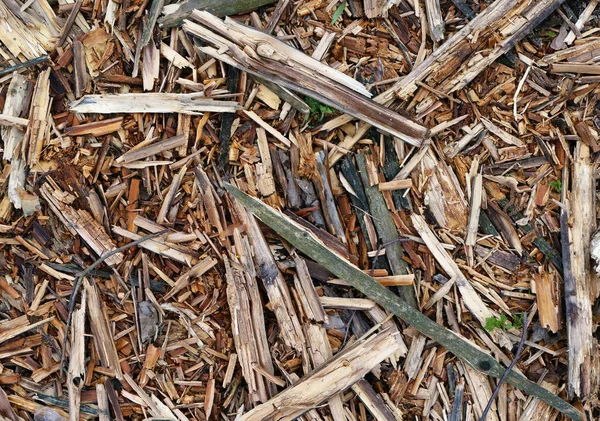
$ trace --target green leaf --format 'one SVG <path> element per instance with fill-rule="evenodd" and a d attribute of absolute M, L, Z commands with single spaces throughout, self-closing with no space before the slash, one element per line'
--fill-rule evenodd
<path fill-rule="evenodd" d="M 335 11 L 332 17 L 332 19 L 331 24 L 335 24 L 335 23 L 341 16 L 347 4 L 345 0 Z"/>
<path fill-rule="evenodd" d="M 316 100 L 310 97 L 305 97 L 305 101 L 310 108 L 310 114 L 311 118 L 317 118 L 318 122 L 322 121 L 325 115 L 334 113 L 334 109 L 328 106 L 323 104 Z"/>
<path fill-rule="evenodd" d="M 551 182 L 550 181 L 549 186 L 552 188 L 558 193 L 561 193 L 562 191 L 562 184 L 561 180 L 555 180 Z"/>
<path fill-rule="evenodd" d="M 499 321 L 494 317 L 490 317 L 486 319 L 486 322 L 484 327 L 487 331 L 492 332 L 498 325 Z"/>

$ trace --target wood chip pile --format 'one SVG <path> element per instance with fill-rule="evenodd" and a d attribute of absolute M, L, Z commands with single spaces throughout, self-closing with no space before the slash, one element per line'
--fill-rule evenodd
<path fill-rule="evenodd" d="M 242 420 L 365 421 L 369 420 L 498 421 L 600 419 L 599 277 L 596 271 L 600 254 L 596 181 L 600 139 L 600 9 L 598 0 L 182 0 L 3 0 L 0 4 L 0 186 L 0 420 Z"/>

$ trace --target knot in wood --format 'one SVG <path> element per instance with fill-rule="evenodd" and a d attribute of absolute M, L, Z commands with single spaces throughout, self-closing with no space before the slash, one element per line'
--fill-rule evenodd
<path fill-rule="evenodd" d="M 257 46 L 256 51 L 259 56 L 267 58 L 273 58 L 273 57 L 276 53 L 276 51 L 270 44 L 266 43 L 262 43 Z"/>

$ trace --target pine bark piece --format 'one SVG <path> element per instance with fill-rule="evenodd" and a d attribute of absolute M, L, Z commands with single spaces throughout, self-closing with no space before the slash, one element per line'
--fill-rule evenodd
<path fill-rule="evenodd" d="M 409 274 L 409 269 L 408 264 L 403 258 L 404 251 L 398 239 L 398 231 L 382 194 L 378 189 L 377 185 L 373 186 L 370 185 L 367 174 L 367 162 L 364 154 L 360 154 L 356 156 L 356 161 L 369 204 L 369 213 L 373 216 L 373 220 L 382 244 L 386 244 L 386 256 L 394 275 L 405 275 Z M 400 287 L 402 298 L 416 309 L 417 305 L 416 297 L 412 285 L 410 286 Z"/>
<path fill-rule="evenodd" d="M 351 386 L 382 361 L 397 350 L 397 343 L 393 335 L 388 331 L 383 331 L 375 335 L 359 341 L 351 347 L 338 354 L 326 364 L 317 369 L 297 383 L 285 390 L 267 402 L 239 417 L 239 421 L 260 421 L 268 419 L 294 419 L 332 396 L 345 390 Z"/>
<path fill-rule="evenodd" d="M 100 361 L 103 367 L 112 371 L 117 379 L 122 380 L 123 378 L 120 362 L 113 336 L 101 298 L 97 286 L 93 284 L 85 277 L 83 283 L 84 289 L 87 295 L 87 304 L 89 324 L 91 329 Z"/>
<path fill-rule="evenodd" d="M 193 93 L 189 94 L 165 93 L 157 93 L 150 92 L 142 94 L 133 93 L 129 94 L 111 94 L 87 95 L 80 99 L 69 104 L 69 108 L 72 112 L 83 113 L 111 114 L 122 113 L 175 113 L 195 115 L 205 112 L 234 112 L 240 109 L 240 105 L 234 101 L 221 101 L 207 98 L 202 94 Z"/>
<path fill-rule="evenodd" d="M 80 209 L 76 210 L 66 202 L 69 194 L 61 190 L 58 186 L 49 182 L 42 185 L 39 190 L 41 195 L 50 206 L 51 209 L 58 218 L 73 235 L 79 235 L 82 239 L 98 256 L 102 256 L 116 248 L 115 244 L 105 231 L 103 226 L 95 220 L 88 211 Z M 123 254 L 120 252 L 109 257 L 104 261 L 110 266 L 115 266 L 119 264 L 123 261 Z"/>
<path fill-rule="evenodd" d="M 568 339 L 569 348 L 568 387 L 569 394 L 582 398 L 587 398 L 596 389 L 592 385 L 598 381 L 591 376 L 594 342 L 592 326 L 592 303 L 594 299 L 593 286 L 594 281 L 590 258 L 590 244 L 591 236 L 594 231 L 595 211 L 595 183 L 594 164 L 589 147 L 581 141 L 577 143 L 574 155 L 573 176 L 571 195 L 569 202 L 569 219 L 573 221 L 568 230 L 568 239 L 570 262 L 570 274 L 564 278 Z"/>
<path fill-rule="evenodd" d="M 407 304 L 356 267 L 329 249 L 311 233 L 280 213 L 258 200 L 249 196 L 231 185 L 225 183 L 224 188 L 262 221 L 305 254 L 324 266 L 337 276 L 344 279 L 368 297 L 374 300 L 384 308 L 412 325 L 418 330 L 436 341 L 473 368 L 498 378 L 507 370 L 491 356 L 449 330 L 442 327 Z M 508 383 L 542 400 L 565 414 L 575 421 L 584 421 L 584 416 L 581 412 L 546 389 L 512 370 L 507 376 Z"/>
<path fill-rule="evenodd" d="M 202 52 L 252 74 L 272 81 L 295 91 L 314 98 L 321 102 L 371 124 L 411 144 L 418 146 L 428 135 L 428 129 L 412 120 L 394 112 L 369 99 L 370 94 L 362 84 L 340 72 L 329 67 L 272 37 L 229 19 L 223 21 L 206 12 L 194 11 L 191 17 L 202 25 L 187 20 L 183 27 L 185 31 L 210 43 L 214 47 L 199 47 Z M 224 47 L 237 53 L 222 52 Z"/>

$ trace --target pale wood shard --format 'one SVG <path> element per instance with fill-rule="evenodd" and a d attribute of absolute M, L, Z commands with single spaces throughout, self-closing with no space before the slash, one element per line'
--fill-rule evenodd
<path fill-rule="evenodd" d="M 466 380 L 471 389 L 474 393 L 473 399 L 475 416 L 479 419 L 482 415 L 482 413 L 492 395 L 492 390 L 490 386 L 490 383 L 487 378 L 467 365 L 463 365 Z M 497 407 L 495 403 L 494 403 L 486 418 L 491 421 L 500 421 L 498 417 Z"/>
<path fill-rule="evenodd" d="M 101 382 L 96 385 L 96 393 L 99 411 L 101 411 L 99 415 L 99 421 L 110 421 L 109 405 L 107 392 L 105 387 Z"/>
<path fill-rule="evenodd" d="M 301 415 L 335 394 L 343 391 L 359 380 L 367 373 L 396 350 L 397 345 L 393 334 L 388 331 L 383 331 L 375 335 L 359 340 L 351 347 L 338 354 L 326 364 L 317 369 L 300 381 L 279 394 L 267 402 L 242 415 L 240 421 L 260 421 L 271 418 L 278 419 L 293 419 Z"/>
<path fill-rule="evenodd" d="M 217 260 L 210 257 L 207 257 L 201 260 L 187 271 L 182 274 L 174 283 L 171 290 L 165 295 L 166 300 L 167 299 L 173 296 L 182 289 L 189 285 L 192 279 L 198 278 L 207 272 L 217 264 Z"/>
<path fill-rule="evenodd" d="M 252 304 L 248 295 L 248 289 L 254 287 L 248 282 L 247 275 L 238 269 L 232 268 L 228 258 L 223 258 L 226 270 L 227 290 L 228 303 L 232 311 L 233 336 L 243 376 L 247 383 L 249 395 L 252 403 L 266 402 L 271 395 L 271 391 L 267 384 L 266 379 L 252 368 L 252 364 L 260 364 L 260 350 L 258 341 L 266 341 L 266 333 L 256 337 L 257 333 L 260 334 L 265 325 L 255 325 L 256 321 L 252 314 Z M 269 372 L 273 372 L 272 362 Z M 265 320 L 260 320 L 263 324 Z"/>
<path fill-rule="evenodd" d="M 176 136 L 145 146 L 133 149 L 118 157 L 115 161 L 116 164 L 124 164 L 142 160 L 145 158 L 180 147 L 181 145 L 185 144 L 185 139 L 184 135 L 176 135 Z"/>
<path fill-rule="evenodd" d="M 296 266 L 296 274 L 295 281 L 297 278 L 300 288 L 296 288 L 301 290 L 303 295 L 306 299 L 307 307 L 306 312 L 309 319 L 316 322 L 327 322 L 328 318 L 314 285 L 308 268 L 304 259 L 294 252 L 292 255 Z"/>
<path fill-rule="evenodd" d="M 379 182 L 378 187 L 379 191 L 390 191 L 408 189 L 412 187 L 412 179 L 395 179 L 388 182 Z"/>
<path fill-rule="evenodd" d="M 446 146 L 444 149 L 444 153 L 447 158 L 452 159 L 458 155 L 465 147 L 477 137 L 479 136 L 483 129 L 483 124 L 478 124 L 471 128 L 464 128 L 466 132 L 468 130 L 467 134 L 455 142 Z"/>
<path fill-rule="evenodd" d="M 69 394 L 69 421 L 78 421 L 80 412 L 81 392 L 85 382 L 85 338 L 86 294 L 84 290 L 81 301 L 81 307 L 73 312 L 73 318 L 71 326 L 71 335 L 72 341 L 70 353 L 69 367 L 67 373 L 67 386 Z"/>
<path fill-rule="evenodd" d="M 38 196 L 30 191 L 30 189 L 27 183 L 27 165 L 24 159 L 13 159 L 10 171 L 7 190 L 7 195 L 10 202 L 17 209 L 22 209 L 23 213 L 26 217 L 30 216 L 36 212 L 40 207 L 40 202 Z"/>
<path fill-rule="evenodd" d="M 328 363 L 328 361 L 334 356 L 329 341 L 326 330 L 323 326 L 316 324 L 310 324 L 305 326 L 308 346 L 307 347 L 311 357 L 314 369 L 316 369 Z M 341 393 L 330 397 L 327 401 L 334 421 L 342 421 L 346 420 L 343 401 Z"/>
<path fill-rule="evenodd" d="M 262 281 L 268 296 L 270 305 L 274 312 L 281 330 L 281 335 L 286 345 L 300 352 L 304 350 L 305 340 L 301 325 L 297 315 L 293 308 L 293 303 L 287 286 L 279 269 L 276 264 L 271 251 L 253 215 L 246 212 L 240 204 L 235 201 L 234 208 L 237 216 L 243 222 L 254 253 L 254 263 L 256 267 L 256 276 Z"/>
<path fill-rule="evenodd" d="M 464 230 L 468 222 L 467 216 L 468 212 L 468 204 L 454 172 L 443 160 L 439 160 L 430 149 L 423 156 L 420 162 L 420 166 L 424 172 L 428 174 L 427 183 L 425 187 L 425 202 L 438 225 L 447 229 L 460 232 Z"/>
<path fill-rule="evenodd" d="M 485 128 L 491 133 L 500 138 L 504 142 L 510 145 L 517 146 L 523 146 L 523 142 L 517 137 L 512 135 L 501 128 L 485 117 L 481 117 L 480 120 Z"/>
<path fill-rule="evenodd" d="M 600 65 L 593 64 L 579 63 L 551 63 L 550 68 L 553 72 L 562 73 L 574 73 L 596 75 L 600 75 Z"/>
<path fill-rule="evenodd" d="M 381 16 L 383 11 L 386 4 L 386 0 L 364 0 L 364 8 L 365 16 L 369 18 L 376 18 Z"/>
<path fill-rule="evenodd" d="M 568 389 L 570 394 L 580 397 L 586 397 L 594 390 L 598 380 L 591 375 L 594 343 L 592 327 L 592 310 L 591 303 L 595 298 L 589 250 L 591 237 L 594 230 L 595 186 L 594 165 L 591 158 L 590 148 L 581 141 L 577 143 L 574 155 L 573 176 L 571 194 L 568 204 L 569 217 L 573 221 L 568 230 L 568 244 L 570 273 L 564 278 L 565 290 L 566 315 L 569 349 Z"/>
<path fill-rule="evenodd" d="M 149 240 L 140 244 L 140 247 L 187 265 L 191 267 L 196 261 L 195 257 L 182 247 L 158 240 Z M 131 240 L 138 240 L 143 236 L 114 225 L 111 230 L 117 235 L 120 235 Z"/>
<path fill-rule="evenodd" d="M 83 278 L 83 284 L 87 297 L 87 312 L 89 321 L 89 325 L 96 345 L 96 349 L 102 366 L 108 370 L 119 380 L 123 379 L 123 374 L 115 344 L 111 330 L 109 326 L 105 307 L 100 297 L 100 294 L 96 285 L 91 283 L 87 278 Z"/>
<path fill-rule="evenodd" d="M 26 77 L 16 72 L 12 77 L 6 96 L 2 115 L 6 118 L 19 118 L 22 113 L 25 106 L 25 97 L 28 85 Z M 6 122 L 0 125 L 0 131 L 4 144 L 3 159 L 10 161 L 13 159 L 17 145 L 24 139 L 24 131 L 15 126 L 5 126 Z"/>
<path fill-rule="evenodd" d="M 477 174 L 472 179 L 472 189 L 468 224 L 466 230 L 465 244 L 467 256 L 467 261 L 470 266 L 474 266 L 474 250 L 477 240 L 477 233 L 478 233 L 483 190 L 483 185 L 482 187 L 483 178 L 481 174 Z"/>
<path fill-rule="evenodd" d="M 0 40 L 2 43 L 19 62 L 23 62 L 34 59 L 43 55 L 54 47 L 55 39 L 53 39 L 57 34 L 52 26 L 45 26 L 40 20 L 38 16 L 34 16 L 27 12 L 23 13 L 17 6 L 16 12 L 21 16 L 15 16 L 8 6 L 8 2 L 2 2 L 0 5 Z"/>
<path fill-rule="evenodd" d="M 178 173 L 174 176 L 168 191 L 164 198 L 163 202 L 159 210 L 156 223 L 161 224 L 167 222 L 167 214 L 171 209 L 172 203 L 180 187 L 187 170 L 187 166 L 183 166 Z"/>
<path fill-rule="evenodd" d="M 435 42 L 439 42 L 444 40 L 445 24 L 442 14 L 439 0 L 425 0 L 425 6 L 427 21 L 429 28 L 429 32 L 431 36 Z"/>
<path fill-rule="evenodd" d="M 334 297 L 320 297 L 320 301 L 324 308 L 332 308 L 352 310 L 368 311 L 372 309 L 376 306 L 375 302 L 369 299 L 352 298 Z"/>
<path fill-rule="evenodd" d="M 87 95 L 80 99 L 69 104 L 69 108 L 72 112 L 85 113 L 111 114 L 124 113 L 177 113 L 194 115 L 206 112 L 234 112 L 240 108 L 239 103 L 232 101 L 223 101 L 207 98 L 202 94 L 150 93 L 140 94 L 115 94 Z"/>
<path fill-rule="evenodd" d="M 269 133 L 287 147 L 291 147 L 290 146 L 292 142 L 278 131 L 271 126 L 267 123 L 255 113 L 251 111 L 244 110 L 243 112 L 250 118 L 258 124 Z"/>
<path fill-rule="evenodd" d="M 11 320 L 0 323 L 0 344 L 7 341 L 45 324 L 54 320 L 54 317 L 47 318 L 30 324 L 26 316 L 21 316 L 21 317 Z"/>
<path fill-rule="evenodd" d="M 116 248 L 114 241 L 108 235 L 101 224 L 96 221 L 88 211 L 81 209 L 75 209 L 69 204 L 73 199 L 68 193 L 63 191 L 48 178 L 48 182 L 42 185 L 39 190 L 42 196 L 50 206 L 50 208 L 55 214 L 72 233 L 80 236 L 85 243 L 100 257 Z M 118 253 L 106 258 L 107 265 L 113 266 L 117 265 L 123 261 L 123 253 Z"/>
<path fill-rule="evenodd" d="M 255 344 L 253 348 L 246 349 L 244 336 L 239 337 L 239 348 L 238 353 L 241 364 L 246 364 L 244 374 L 249 379 L 254 379 L 254 371 L 250 369 L 253 362 L 258 362 L 263 369 L 272 374 L 274 373 L 273 362 L 270 355 L 265 326 L 262 301 L 259 293 L 254 264 L 252 260 L 250 243 L 247 236 L 242 237 L 239 230 L 235 228 L 234 233 L 235 246 L 240 262 L 245 270 L 244 273 L 238 270 L 233 272 L 234 278 L 228 278 L 228 293 L 245 294 L 228 296 L 234 304 L 234 308 L 240 307 L 240 314 L 236 313 L 240 324 L 252 323 L 250 327 L 242 334 L 240 330 L 240 335 L 246 335 L 253 339 L 247 344 Z M 264 402 L 273 395 L 275 388 L 271 385 L 266 384 L 261 376 L 254 382 L 257 386 L 252 389 L 257 392 L 253 394 L 254 402 Z"/>

